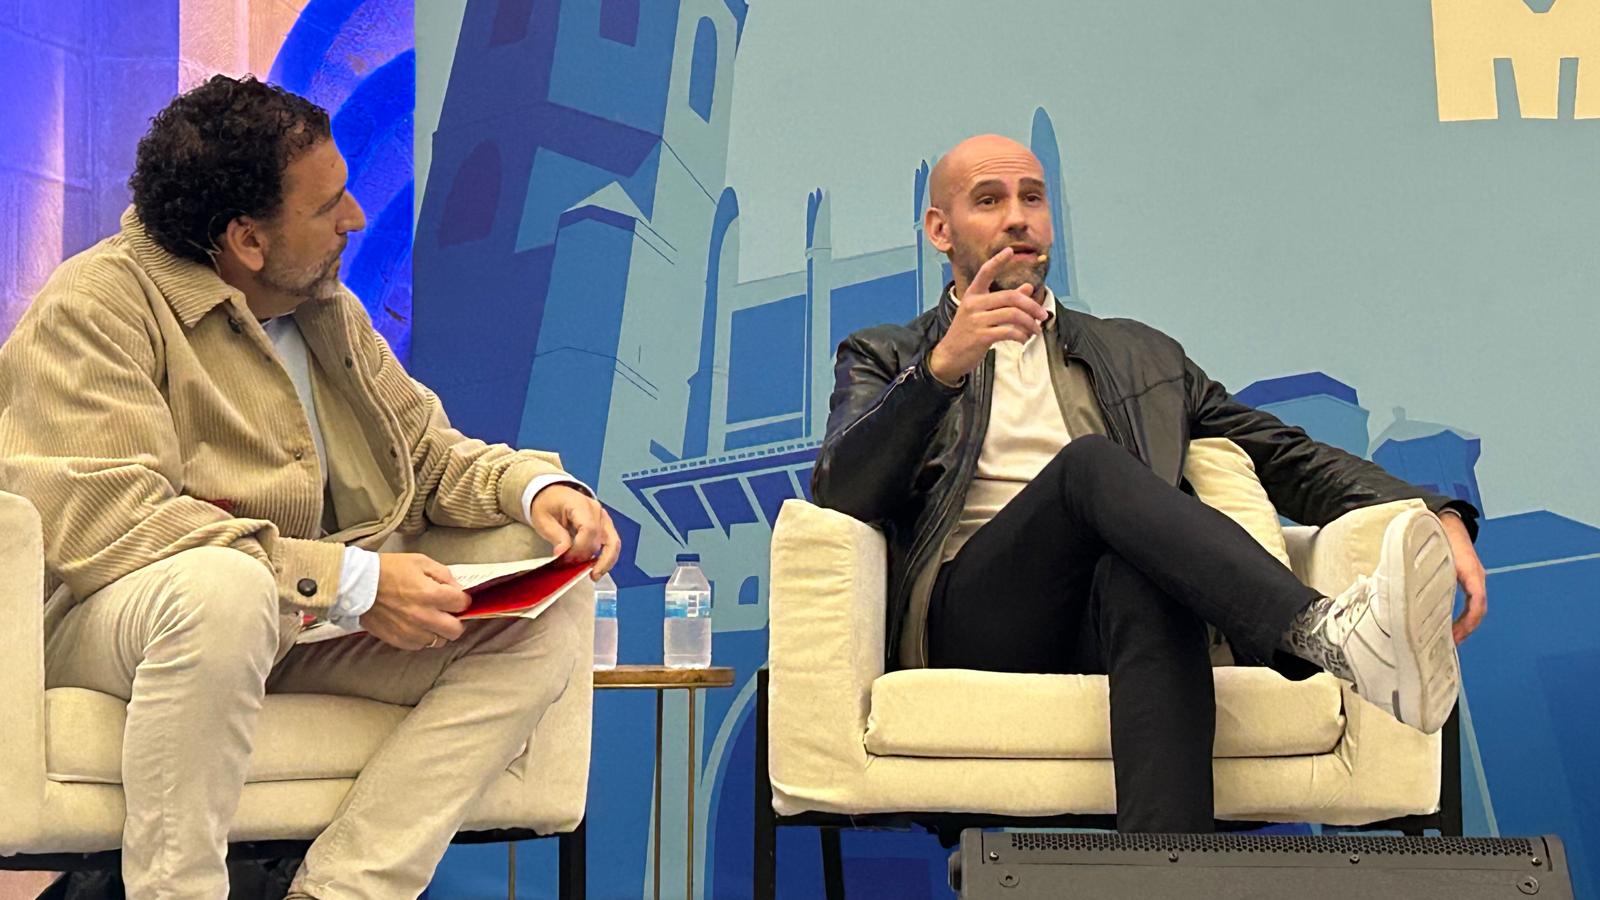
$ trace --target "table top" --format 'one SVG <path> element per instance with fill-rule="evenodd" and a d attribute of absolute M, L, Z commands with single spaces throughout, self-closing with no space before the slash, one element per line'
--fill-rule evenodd
<path fill-rule="evenodd" d="M 734 683 L 734 670 L 729 667 L 712 667 L 699 669 L 679 668 L 670 668 L 660 665 L 619 665 L 609 670 L 597 670 L 593 672 L 594 688 L 599 689 L 688 689 L 728 687 Z"/>

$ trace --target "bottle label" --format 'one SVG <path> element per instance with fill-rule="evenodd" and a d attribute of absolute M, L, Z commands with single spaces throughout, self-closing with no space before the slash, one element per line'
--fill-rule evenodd
<path fill-rule="evenodd" d="M 670 618 L 697 618 L 709 615 L 710 606 L 708 594 L 690 594 L 685 596 L 674 597 L 668 596 L 665 603 L 665 617 Z"/>

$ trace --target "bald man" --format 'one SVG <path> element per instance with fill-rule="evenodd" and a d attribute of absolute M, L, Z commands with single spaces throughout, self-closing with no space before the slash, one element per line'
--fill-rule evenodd
<path fill-rule="evenodd" d="M 939 160 L 931 175 L 925 234 L 951 262 L 953 278 L 934 308 L 904 325 L 879 325 L 853 334 L 839 346 L 828 430 L 812 478 L 817 502 L 886 529 L 891 541 L 888 654 L 890 667 L 949 667 L 1013 672 L 1109 674 L 1118 829 L 1133 832 L 1206 832 L 1215 828 L 1211 761 L 1215 716 L 1207 624 L 1227 636 L 1236 656 L 1300 678 L 1322 669 L 1352 682 L 1364 697 L 1421 731 L 1440 729 L 1460 686 L 1455 649 L 1485 614 L 1485 577 L 1472 545 L 1478 511 L 1465 502 L 1417 488 L 1234 399 L 1192 362 L 1176 341 L 1137 321 L 1101 319 L 1061 307 L 1045 285 L 1053 233 L 1044 169 L 1026 146 L 987 134 L 964 141 Z M 1380 566 L 1334 598 L 1307 588 L 1232 521 L 1181 490 L 1187 443 L 1205 437 L 1230 438 L 1248 453 L 1275 508 L 1300 522 L 1321 526 L 1356 508 L 1402 499 L 1421 499 L 1434 514 L 1401 520 L 1385 534 Z M 1462 617 L 1450 626 L 1454 592 L 1444 554 L 1411 552 L 1430 543 L 1448 547 L 1468 599 Z"/>

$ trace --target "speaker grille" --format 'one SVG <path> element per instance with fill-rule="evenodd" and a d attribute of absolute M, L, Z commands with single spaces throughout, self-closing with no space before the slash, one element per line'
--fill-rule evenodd
<path fill-rule="evenodd" d="M 1525 838 L 1390 837 L 1358 835 L 1300 836 L 1290 835 L 1216 835 L 1070 833 L 1029 832 L 1009 834 L 1012 849 L 1020 851 L 1056 850 L 1209 853 L 1315 853 L 1347 855 L 1442 855 L 1526 858 L 1537 855 L 1533 842 Z"/>

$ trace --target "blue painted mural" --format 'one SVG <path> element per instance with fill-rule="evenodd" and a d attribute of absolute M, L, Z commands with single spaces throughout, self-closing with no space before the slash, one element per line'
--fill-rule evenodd
<path fill-rule="evenodd" d="M 349 166 L 348 189 L 367 213 L 367 229 L 352 234 L 342 261 L 342 279 L 362 300 L 374 323 L 404 361 L 409 353 L 411 306 L 412 152 L 416 78 L 412 0 L 310 0 L 283 43 L 269 75 L 271 81 L 310 99 L 330 112 L 333 135 Z"/>
<path fill-rule="evenodd" d="M 1355 102 L 1337 92 L 1363 73 L 1327 78 L 1301 42 L 1312 12 L 1222 3 L 1207 16 L 1218 46 L 1237 40 L 1248 22 L 1273 38 L 1250 43 L 1261 59 L 1196 77 L 1188 32 L 1102 9 L 1072 4 L 1070 28 L 1041 21 L 1066 12 L 1040 4 L 1041 28 L 1068 43 L 1059 85 L 1027 86 L 1024 106 L 965 96 L 951 132 L 918 130 L 933 106 L 891 99 L 900 70 L 850 41 L 928 29 L 869 8 L 794 12 L 741 0 L 310 0 L 282 44 L 270 77 L 328 107 L 370 227 L 347 248 L 344 275 L 399 353 L 441 394 L 460 428 L 486 438 L 555 449 L 609 504 L 630 549 L 622 565 L 621 657 L 659 659 L 661 583 L 680 549 L 699 551 L 715 586 L 716 662 L 737 668 L 736 688 L 709 693 L 692 723 L 681 700 L 669 701 L 666 772 L 683 772 L 686 729 L 700 736 L 694 810 L 679 778 L 665 785 L 663 821 L 696 821 L 697 881 L 706 896 L 744 897 L 750 874 L 753 674 L 766 657 L 767 541 L 782 500 L 806 496 L 839 339 L 864 324 L 908 319 L 933 302 L 949 268 L 920 232 L 930 162 L 956 135 L 993 127 L 1028 141 L 1047 169 L 1057 230 L 1049 286 L 1075 308 L 1148 319 L 1213 352 L 1196 354 L 1239 384 L 1266 374 L 1238 395 L 1408 479 L 1488 506 L 1480 544 L 1495 613 L 1464 650 L 1468 828 L 1477 833 L 1562 832 L 1581 883 L 1593 889 L 1600 782 L 1587 759 L 1600 734 L 1583 701 L 1600 668 L 1600 635 L 1582 627 L 1600 580 L 1600 527 L 1545 509 L 1587 489 L 1571 471 L 1544 462 L 1561 491 L 1505 465 L 1530 455 L 1524 436 L 1573 445 L 1574 417 L 1557 389 L 1495 395 L 1489 378 L 1430 391 L 1428 379 L 1367 364 L 1427 352 L 1419 337 L 1517 361 L 1514 383 L 1573 384 L 1538 367 L 1577 356 L 1514 340 L 1508 325 L 1474 331 L 1460 307 L 1491 323 L 1509 295 L 1537 297 L 1554 310 L 1544 344 L 1587 330 L 1594 275 L 1579 253 L 1547 258 L 1494 224 L 1533 221 L 1573 197 L 1600 199 L 1553 133 L 1506 135 L 1519 121 L 1467 125 L 1555 161 L 1516 167 L 1550 181 L 1501 182 L 1478 161 L 1430 196 L 1429 179 L 1472 155 L 1440 151 L 1431 82 L 1405 94 L 1395 64 Z M 0 107 L 0 334 L 8 328 L 54 263 L 115 229 L 136 141 L 183 74 L 181 3 L 0 1 L 0 83 L 36 85 Z M 650 886 L 651 706 L 648 696 L 597 697 L 590 817 L 593 896 L 640 897 Z M 944 897 L 944 852 L 922 835 L 873 833 L 844 838 L 849 887 L 863 896 Z M 889 169 L 868 170 L 841 188 L 821 157 L 856 158 L 809 104 L 821 95 L 834 113 L 864 105 L 874 118 L 845 137 L 877 145 L 904 131 Z M 503 847 L 452 849 L 432 895 L 487 898 L 503 891 Z M 1406 245 L 1367 204 L 1341 202 L 1411 156 L 1427 163 L 1393 187 L 1422 224 L 1394 217 L 1425 243 Z M 785 896 L 821 895 L 815 835 L 795 828 L 780 836 Z M 1466 184 L 1495 194 L 1499 220 L 1471 220 L 1508 251 L 1452 254 Z M 1358 33 L 1408 60 L 1407 33 L 1427 30 L 1398 5 L 1362 9 Z M 522 845 L 521 896 L 553 896 L 554 846 Z M 1278 356 L 1249 335 L 1281 305 L 1309 322 Z M 1364 134 L 1395 135 L 1412 126 L 1384 117 L 1399 109 L 1426 113 L 1428 126 L 1366 168 Z M 1337 340 L 1324 310 L 1348 308 L 1372 322 L 1392 313 L 1399 325 Z M 430 161 L 413 181 L 414 99 L 424 87 L 441 100 L 420 136 Z M 1376 436 L 1360 392 L 1484 433 L 1395 414 Z M 663 834 L 663 887 L 681 883 L 686 845 L 681 824 Z M 781 67 L 804 91 L 767 78 L 736 116 L 735 80 Z M 1338 278 L 1382 272 L 1392 254 L 1403 285 L 1366 283 L 1371 306 Z M 880 212 L 845 206 L 868 180 L 893 186 Z M 1350 110 L 1363 127 L 1320 132 L 1309 109 Z M 1265 195 L 1314 209 L 1298 235 Z M 1357 15 L 1329 12 L 1311 28 L 1332 41 Z M 828 33 L 835 59 L 820 64 L 804 18 Z M 1334 152 L 1357 174 L 1292 166 Z M 413 49 L 413 5 L 425 44 L 448 59 L 434 67 Z M 759 139 L 765 107 L 783 109 L 782 136 Z M 1539 282 L 1534 272 L 1570 272 L 1583 289 Z M 1277 146 L 1281 133 L 1308 134 L 1316 147 Z M 1584 211 L 1568 204 L 1562 220 L 1584 235 Z M 1310 289 L 1273 266 L 1315 270 Z M 1226 316 L 1227 328 L 1189 314 L 1194 306 Z M 858 80 L 832 90 L 820 86 L 836 70 Z M 1379 237 L 1350 251 L 1349 234 L 1375 230 Z M 1283 301 L 1276 277 L 1311 299 Z M 1386 330 L 1409 336 L 1398 351 L 1381 343 Z M 1118 69 L 1132 57 L 1178 63 Z M 1359 341 L 1357 352 L 1328 362 L 1338 345 Z M 1139 98 L 1188 96 L 1181 108 Z M 788 55 L 803 52 L 809 69 L 800 77 Z M 1242 134 L 1269 152 L 1240 153 Z M 1511 425 L 1527 409 L 1539 425 Z M 1270 125 L 1293 111 L 1293 130 Z"/>
<path fill-rule="evenodd" d="M 803 243 L 788 251 L 794 267 L 758 277 L 740 277 L 741 188 L 729 179 L 730 96 L 749 13 L 741 0 L 682 0 L 664 4 L 465 1 L 444 93 L 418 223 L 413 369 L 440 392 L 458 424 L 473 433 L 561 451 L 567 467 L 594 485 L 633 538 L 622 574 L 622 658 L 658 660 L 661 583 L 679 549 L 697 550 L 715 587 L 716 661 L 739 672 L 735 690 L 712 693 L 693 722 L 669 704 L 666 772 L 682 771 L 684 729 L 695 728 L 703 750 L 696 762 L 697 881 L 706 896 L 743 897 L 750 874 L 753 676 L 765 659 L 767 544 L 781 502 L 808 494 L 810 468 L 823 430 L 833 349 L 846 334 L 868 324 L 909 319 L 934 301 L 949 269 L 919 230 L 933 148 L 905 161 L 904 242 L 846 254 L 835 244 L 834 195 L 824 187 L 793 197 L 793 215 L 804 222 Z M 1404 419 L 1374 441 L 1354 388 L 1320 372 L 1260 380 L 1239 394 L 1353 453 L 1377 459 L 1405 477 L 1479 502 L 1476 441 L 1455 430 Z M 596 896 L 638 896 L 649 891 L 650 711 L 633 698 L 598 696 L 589 833 L 614 865 L 590 867 Z M 844 841 L 850 887 L 868 896 L 945 896 L 943 850 L 916 835 L 851 834 Z M 1090 309 L 1079 281 L 1063 145 L 1048 109 L 1006 129 L 1025 137 L 1047 168 L 1057 228 L 1050 287 L 1075 308 Z M 448 857 L 435 889 L 465 896 L 494 891 L 498 856 L 460 848 Z M 1469 820 L 1481 832 L 1508 826 L 1480 785 L 1507 764 L 1468 734 Z M 813 835 L 783 833 L 783 891 L 790 896 L 820 895 Z M 673 778 L 664 791 L 663 886 L 681 884 L 686 790 Z M 1486 548 L 1513 531 L 1544 527 L 1515 519 L 1485 523 Z M 1468 664 L 1489 672 L 1499 648 L 1486 640 L 1468 647 Z M 1468 677 L 1474 713 L 1496 705 L 1496 689 Z M 1519 583 L 1496 572 L 1493 589 L 1500 604 L 1519 604 Z M 549 872 L 549 848 L 523 849 L 531 870 Z"/>

